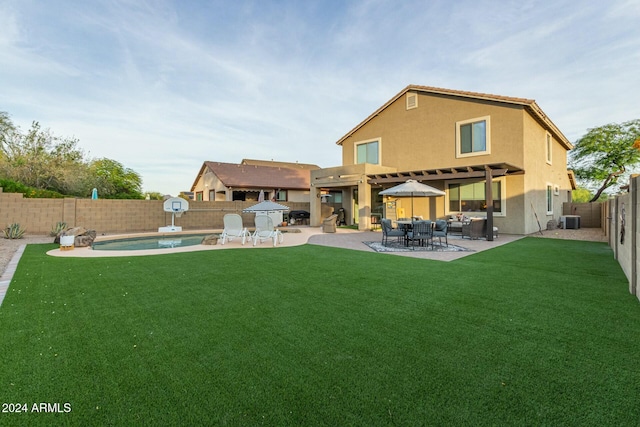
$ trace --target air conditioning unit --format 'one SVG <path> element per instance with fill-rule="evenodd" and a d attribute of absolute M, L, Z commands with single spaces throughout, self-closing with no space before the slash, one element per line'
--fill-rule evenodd
<path fill-rule="evenodd" d="M 567 215 L 565 216 L 561 216 L 560 219 L 561 224 L 563 229 L 579 229 L 580 227 L 580 216 L 576 215 Z"/>

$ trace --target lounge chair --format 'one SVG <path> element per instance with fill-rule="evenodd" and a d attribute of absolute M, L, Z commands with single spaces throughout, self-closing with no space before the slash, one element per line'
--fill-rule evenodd
<path fill-rule="evenodd" d="M 223 218 L 224 227 L 223 231 L 221 235 L 221 244 L 224 245 L 227 240 L 232 241 L 235 237 L 241 238 L 242 244 L 243 246 L 246 241 L 250 239 L 251 235 L 247 228 L 243 226 L 243 222 L 242 217 L 238 214 L 226 214 Z"/>
<path fill-rule="evenodd" d="M 473 239 L 486 238 L 486 218 L 472 218 L 468 223 L 463 224 L 462 231 L 462 237 L 468 237 L 473 240 Z"/>
<path fill-rule="evenodd" d="M 383 235 L 382 238 L 382 242 L 383 246 L 387 246 L 388 241 L 389 237 L 396 237 L 397 240 L 404 239 L 405 235 L 406 235 L 404 230 L 397 229 L 393 229 L 391 224 L 391 220 L 387 219 L 381 219 L 381 226 Z"/>
<path fill-rule="evenodd" d="M 266 215 L 256 215 L 255 220 L 255 230 L 252 237 L 254 247 L 259 240 L 261 243 L 268 239 L 272 239 L 274 248 L 278 243 L 283 243 L 283 236 L 281 232 L 274 227 L 273 222 L 270 216 Z"/>

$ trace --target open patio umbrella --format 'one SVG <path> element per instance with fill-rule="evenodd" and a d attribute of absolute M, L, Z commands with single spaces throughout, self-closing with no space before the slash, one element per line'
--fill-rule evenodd
<path fill-rule="evenodd" d="M 243 209 L 243 213 L 255 213 L 256 216 L 261 215 L 267 215 L 271 217 L 275 225 L 279 224 L 283 221 L 283 217 L 282 212 L 290 210 L 288 206 L 283 205 L 270 201 L 264 201 L 245 209 Z"/>
<path fill-rule="evenodd" d="M 446 193 L 433 187 L 421 183 L 411 179 L 410 179 L 403 183 L 398 185 L 381 191 L 379 194 L 399 197 L 411 197 L 411 217 L 413 217 L 413 197 L 425 197 L 444 196 Z"/>
<path fill-rule="evenodd" d="M 246 213 L 257 212 L 266 212 L 285 211 L 290 210 L 288 206 L 283 205 L 270 201 L 264 201 L 257 204 L 247 208 L 242 211 Z"/>

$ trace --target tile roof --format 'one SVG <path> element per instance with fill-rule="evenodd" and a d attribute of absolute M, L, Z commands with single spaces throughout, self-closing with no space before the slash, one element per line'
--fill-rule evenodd
<path fill-rule="evenodd" d="M 406 93 L 410 91 L 421 92 L 482 100 L 521 105 L 542 125 L 554 134 L 555 136 L 566 149 L 573 148 L 571 143 L 548 117 L 536 103 L 535 100 L 523 98 L 512 97 L 490 94 L 449 89 L 417 85 L 409 85 L 401 91 L 336 142 L 337 145 L 341 145 L 349 137 L 373 118 Z"/>
<path fill-rule="evenodd" d="M 310 173 L 308 169 L 294 169 L 290 168 L 226 163 L 209 161 L 205 161 L 199 176 L 204 172 L 204 167 L 208 167 L 226 187 L 266 189 L 268 188 L 283 189 L 304 189 L 308 190 L 310 187 Z"/>
<path fill-rule="evenodd" d="M 288 162 L 284 162 L 269 160 L 243 159 L 240 164 L 247 165 L 269 166 L 272 167 L 281 167 L 295 169 L 304 169 L 311 170 L 320 169 L 319 165 L 310 164 L 295 162 L 296 163 Z"/>

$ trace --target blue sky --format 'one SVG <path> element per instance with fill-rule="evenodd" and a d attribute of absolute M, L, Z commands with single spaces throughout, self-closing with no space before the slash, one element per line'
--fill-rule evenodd
<path fill-rule="evenodd" d="M 409 84 L 424 85 L 534 99 L 573 143 L 591 127 L 640 118 L 640 0 L 472 1 L 357 0 L 349 1 L 195 1 L 93 0 L 63 1 L 0 0 L 0 107 L 25 131 L 35 119 L 58 136 L 79 138 L 79 145 L 91 158 L 110 157 L 142 175 L 144 189 L 173 195 L 189 189 L 204 160 L 238 163 L 244 158 L 297 161 L 329 167 L 341 164 L 341 150 L 334 143 L 358 123 Z"/>

